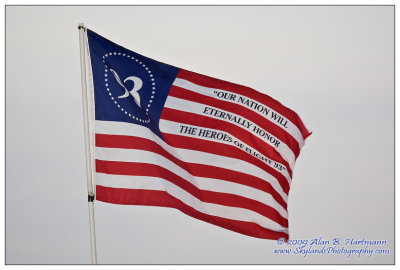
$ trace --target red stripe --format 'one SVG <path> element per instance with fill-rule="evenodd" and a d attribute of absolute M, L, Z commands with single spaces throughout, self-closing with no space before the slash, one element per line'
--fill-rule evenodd
<path fill-rule="evenodd" d="M 255 100 L 274 110 L 275 111 L 291 121 L 295 125 L 298 127 L 302 134 L 305 140 L 311 133 L 307 129 L 298 115 L 292 110 L 283 105 L 276 100 L 251 88 L 241 85 L 214 78 L 204 75 L 182 69 L 180 69 L 178 73 L 177 78 L 188 80 L 196 84 L 206 87 L 219 89 L 232 92 L 237 94 L 242 95 Z"/>
<path fill-rule="evenodd" d="M 232 220 L 202 213 L 188 206 L 166 192 L 165 191 L 143 190 L 126 189 L 105 187 L 103 186 L 96 186 L 96 199 L 103 202 L 126 205 L 138 205 L 155 206 L 175 208 L 188 215 L 195 218 L 218 226 L 235 232 L 254 237 L 260 238 L 278 240 L 276 239 L 283 238 L 288 239 L 288 234 L 267 229 L 262 227 L 257 224 L 249 222 Z"/>
<path fill-rule="evenodd" d="M 239 115 L 253 122 L 260 127 L 284 143 L 290 148 L 297 158 L 299 154 L 300 150 L 299 144 L 291 134 L 286 131 L 282 128 L 276 125 L 270 121 L 251 110 L 243 106 L 233 103 L 216 99 L 211 97 L 207 96 L 173 85 L 171 88 L 169 95 L 170 96 L 204 104 L 229 112 Z"/>
<path fill-rule="evenodd" d="M 283 159 L 281 155 L 277 152 L 275 148 L 265 142 L 261 139 L 257 137 L 250 132 L 240 128 L 235 125 L 231 123 L 216 119 L 188 112 L 184 112 L 177 110 L 169 108 L 164 107 L 161 115 L 161 119 L 163 119 L 185 124 L 193 125 L 203 127 L 224 131 L 228 132 L 233 136 L 241 140 L 248 145 L 258 150 L 262 154 L 267 157 L 284 165 L 286 168 L 290 176 L 292 176 L 292 173 L 287 161 Z M 171 143 L 165 138 L 163 139 L 169 144 Z"/>
<path fill-rule="evenodd" d="M 211 191 L 205 190 L 201 190 L 186 180 L 163 167 L 154 164 L 130 162 L 110 161 L 96 160 L 96 172 L 117 175 L 126 175 L 143 176 L 158 177 L 166 180 L 183 189 L 201 201 L 211 203 L 228 206 L 244 208 L 258 213 L 272 220 L 285 227 L 288 227 L 288 221 L 277 212 L 277 210 L 272 207 L 251 199 L 232 194 Z"/>
<path fill-rule="evenodd" d="M 151 140 L 139 137 L 132 136 L 114 135 L 96 134 L 96 146 L 100 147 L 130 149 L 136 149 L 154 152 L 170 160 L 191 174 L 198 177 L 215 178 L 244 185 L 269 193 L 285 209 L 287 209 L 287 204 L 269 182 L 255 176 L 227 169 L 206 165 L 184 162 L 169 153 L 158 144 Z M 175 135 L 164 134 L 173 137 L 177 139 L 170 139 L 176 142 L 177 147 L 195 150 L 207 150 L 207 152 L 230 157 L 249 160 L 260 166 L 261 164 L 261 169 L 267 169 L 267 172 L 284 183 L 283 188 L 284 192 L 288 195 L 289 187 L 287 180 L 280 174 L 258 159 L 246 154 L 242 151 L 232 146 L 212 142 L 212 143 L 203 140 Z"/>

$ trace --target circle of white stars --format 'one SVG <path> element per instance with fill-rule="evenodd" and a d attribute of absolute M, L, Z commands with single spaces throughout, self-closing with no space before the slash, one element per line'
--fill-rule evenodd
<path fill-rule="evenodd" d="M 117 52 L 111 52 L 106 54 L 103 57 L 103 62 L 105 66 L 105 85 L 109 95 L 111 99 L 118 108 L 126 115 L 137 121 L 144 123 L 148 123 L 150 122 L 150 118 L 146 119 L 143 119 L 134 115 L 130 113 L 117 102 L 109 88 L 108 77 L 108 67 L 106 63 L 105 62 L 106 58 L 112 56 L 120 56 L 125 57 L 134 61 L 143 67 L 147 72 L 148 73 L 151 80 L 151 84 L 152 90 L 150 99 L 145 111 L 147 116 L 151 106 L 151 105 L 153 101 L 156 89 L 156 85 L 154 77 L 150 69 L 141 61 L 133 56 L 132 56 L 128 54 Z"/>

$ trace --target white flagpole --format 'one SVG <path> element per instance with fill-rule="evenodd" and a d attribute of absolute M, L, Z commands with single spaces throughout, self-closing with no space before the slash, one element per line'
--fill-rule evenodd
<path fill-rule="evenodd" d="M 86 29 L 83 23 L 78 25 L 79 33 L 80 49 L 81 71 L 82 99 L 83 103 L 84 133 L 85 142 L 86 164 L 88 195 L 89 216 L 90 228 L 91 254 L 92 264 L 97 264 L 96 247 L 95 231 L 94 216 L 94 196 L 92 180 L 92 169 L 91 163 L 89 134 L 88 119 L 87 87 L 86 76 L 85 48 L 85 39 Z"/>

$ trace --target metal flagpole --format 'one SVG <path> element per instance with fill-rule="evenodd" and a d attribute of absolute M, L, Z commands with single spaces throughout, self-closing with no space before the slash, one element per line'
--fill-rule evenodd
<path fill-rule="evenodd" d="M 85 50 L 85 39 L 86 29 L 83 23 L 78 25 L 79 33 L 80 49 L 81 71 L 82 99 L 83 103 L 84 133 L 85 142 L 86 164 L 88 195 L 89 216 L 90 228 L 91 254 L 92 264 L 97 264 L 96 247 L 95 231 L 94 216 L 94 196 L 92 180 L 92 174 L 90 148 L 88 120 L 88 111 L 87 90 L 86 73 Z"/>

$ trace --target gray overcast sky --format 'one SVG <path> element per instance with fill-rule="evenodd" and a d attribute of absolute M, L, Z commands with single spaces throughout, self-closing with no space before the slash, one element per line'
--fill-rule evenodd
<path fill-rule="evenodd" d="M 7 6 L 6 13 L 6 263 L 11 264 L 83 264 L 90 263 L 90 251 L 80 76 L 79 47 L 77 24 L 82 23 L 112 41 L 144 55 L 189 70 L 252 87 L 269 95 L 299 113 L 306 125 L 313 133 L 307 140 L 295 168 L 288 206 L 290 235 L 292 239 L 310 239 L 322 237 L 327 240 L 337 237 L 388 241 L 384 247 L 392 252 L 388 255 L 374 255 L 370 258 L 353 256 L 348 259 L 343 255 L 310 255 L 305 258 L 295 255 L 274 255 L 273 250 L 279 247 L 275 241 L 258 239 L 238 234 L 189 217 L 174 209 L 137 206 L 122 206 L 95 202 L 98 263 L 129 263 L 341 263 L 394 263 L 394 8 L 390 6 L 312 7 L 308 6 L 286 7 L 273 6 L 253 7 L 145 7 L 141 6 L 117 7 L 25 7 Z"/>

